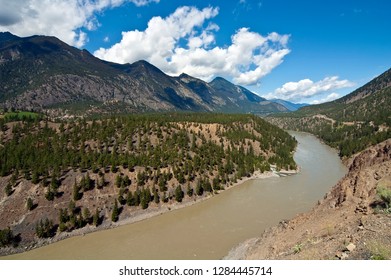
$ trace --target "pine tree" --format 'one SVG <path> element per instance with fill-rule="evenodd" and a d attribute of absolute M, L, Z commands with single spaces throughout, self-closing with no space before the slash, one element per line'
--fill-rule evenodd
<path fill-rule="evenodd" d="M 53 190 L 51 185 L 50 185 L 47 190 L 45 194 L 45 198 L 49 201 L 53 201 L 55 197 L 55 193 L 54 190 Z"/>
<path fill-rule="evenodd" d="M 3 230 L 0 230 L 0 247 L 4 247 L 10 245 L 15 242 L 15 238 L 13 233 L 11 229 L 9 227 Z"/>
<path fill-rule="evenodd" d="M 72 200 L 71 200 L 68 205 L 68 208 L 71 214 L 74 214 L 76 209 L 76 206 L 74 201 Z"/>
<path fill-rule="evenodd" d="M 80 193 L 81 187 L 78 183 L 77 185 L 76 179 L 75 179 L 73 187 L 73 200 L 76 201 L 80 200 L 82 197 L 82 193 Z"/>
<path fill-rule="evenodd" d="M 123 179 L 122 181 L 122 185 L 125 187 L 129 186 L 131 184 L 131 180 L 129 178 L 127 174 Z"/>
<path fill-rule="evenodd" d="M 37 171 L 35 169 L 32 174 L 32 177 L 31 182 L 34 184 L 38 184 L 39 180 L 39 176 Z"/>
<path fill-rule="evenodd" d="M 194 196 L 193 195 L 193 190 L 190 185 L 190 183 L 188 183 L 187 186 L 187 195 L 190 197 Z"/>
<path fill-rule="evenodd" d="M 33 201 L 30 197 L 27 199 L 26 206 L 27 210 L 31 211 L 33 209 L 34 203 L 33 205 Z"/>
<path fill-rule="evenodd" d="M 149 204 L 145 196 L 143 195 L 142 195 L 140 200 L 140 204 L 142 208 L 143 209 L 147 209 L 149 205 Z"/>
<path fill-rule="evenodd" d="M 102 189 L 105 185 L 106 184 L 105 179 L 105 177 L 103 173 L 99 176 L 97 186 L 98 189 Z"/>
<path fill-rule="evenodd" d="M 94 215 L 93 218 L 93 224 L 96 228 L 99 224 L 99 220 L 100 220 L 99 214 L 99 210 L 97 207 Z"/>
<path fill-rule="evenodd" d="M 129 206 L 133 206 L 135 205 L 135 201 L 134 200 L 132 191 L 129 190 L 127 194 L 126 203 Z"/>
<path fill-rule="evenodd" d="M 10 183 L 8 183 L 5 188 L 5 193 L 8 197 L 9 196 L 13 193 L 12 187 Z"/>
<path fill-rule="evenodd" d="M 139 189 L 137 187 L 136 191 L 135 191 L 133 196 L 134 200 L 134 206 L 136 206 L 140 205 L 141 194 Z"/>
<path fill-rule="evenodd" d="M 220 186 L 220 180 L 218 176 L 214 178 L 213 181 L 213 190 L 214 190 L 216 191 L 221 189 Z"/>
<path fill-rule="evenodd" d="M 196 190 L 195 190 L 197 195 L 200 196 L 202 196 L 204 191 L 204 190 L 203 188 L 200 180 L 197 181 Z"/>
<path fill-rule="evenodd" d="M 113 222 L 117 222 L 119 217 L 119 212 L 117 200 L 115 200 L 113 209 L 111 219 Z"/>
<path fill-rule="evenodd" d="M 123 196 L 125 191 L 124 187 L 121 187 L 119 191 L 118 198 L 118 200 L 121 205 L 125 205 L 127 201 Z"/>
<path fill-rule="evenodd" d="M 175 198 L 177 202 L 182 202 L 182 200 L 184 196 L 184 194 L 182 190 L 180 185 L 178 185 L 175 190 Z"/>
<path fill-rule="evenodd" d="M 120 188 L 122 184 L 122 178 L 120 174 L 117 174 L 116 178 L 115 179 L 115 184 L 117 188 Z"/>
<path fill-rule="evenodd" d="M 88 208 L 87 207 L 83 209 L 83 220 L 88 224 L 90 223 L 91 215 L 91 214 Z"/>
<path fill-rule="evenodd" d="M 158 192 L 156 188 L 153 188 L 153 194 L 154 202 L 157 204 L 161 203 L 160 202 L 160 198 Z"/>
<path fill-rule="evenodd" d="M 69 221 L 69 217 L 67 209 L 64 209 L 60 208 L 59 213 L 59 222 L 61 223 L 65 223 Z"/>

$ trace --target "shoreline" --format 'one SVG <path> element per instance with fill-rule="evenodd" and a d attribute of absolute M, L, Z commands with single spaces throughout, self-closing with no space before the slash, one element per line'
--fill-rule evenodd
<path fill-rule="evenodd" d="M 244 177 L 240 179 L 235 183 L 227 185 L 224 190 L 221 190 L 216 193 L 209 193 L 208 195 L 198 198 L 197 196 L 189 197 L 187 196 L 182 203 L 175 202 L 171 204 L 160 204 L 144 210 L 138 209 L 129 215 L 121 219 L 117 222 L 106 221 L 97 227 L 90 225 L 80 229 L 75 230 L 71 232 L 66 232 L 60 233 L 53 237 L 48 239 L 42 239 L 31 242 L 32 243 L 21 244 L 17 247 L 8 247 L 0 249 L 0 259 L 6 259 L 10 256 L 23 253 L 61 241 L 69 238 L 86 235 L 95 232 L 112 229 L 118 227 L 135 223 L 158 216 L 171 211 L 177 210 L 194 205 L 212 198 L 220 193 L 240 185 L 247 181 L 265 179 L 275 177 L 282 177 L 294 175 L 300 173 L 300 166 L 295 170 L 284 170 L 276 171 L 274 166 L 271 166 L 271 171 L 267 171 L 263 173 L 256 171 L 249 177 Z"/>

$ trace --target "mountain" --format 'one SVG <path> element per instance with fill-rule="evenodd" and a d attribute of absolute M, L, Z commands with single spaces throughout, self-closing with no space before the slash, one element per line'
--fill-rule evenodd
<path fill-rule="evenodd" d="M 275 115 L 269 118 L 271 122 L 287 129 L 292 129 L 306 131 L 314 134 L 320 137 L 328 144 L 340 150 L 341 157 L 350 156 L 361 151 L 370 146 L 381 142 L 391 137 L 391 68 L 368 83 L 349 94 L 341 98 L 334 101 L 318 105 L 306 106 L 294 112 Z"/>
<path fill-rule="evenodd" d="M 177 77 L 168 76 L 159 69 L 145 61 L 139 61 L 132 64 L 117 64 L 101 60 L 95 57 L 86 50 L 80 50 L 66 44 L 55 37 L 41 36 L 34 36 L 21 38 L 8 32 L 0 34 L 0 105 L 6 109 L 13 109 L 51 112 L 54 115 L 69 113 L 87 114 L 160 111 L 189 111 L 248 112 L 264 114 L 287 111 L 285 107 L 273 102 L 267 101 L 244 88 L 235 85 L 221 78 L 217 78 L 209 83 L 184 74 Z"/>
<path fill-rule="evenodd" d="M 271 112 L 284 112 L 289 111 L 284 107 L 277 103 L 269 101 L 255 94 L 243 87 L 235 85 L 224 79 L 225 78 L 217 77 L 213 80 L 209 84 L 215 91 L 216 96 L 223 98 L 228 98 L 227 107 L 231 111 L 237 111 L 241 109 L 239 107 L 246 108 L 247 112 L 262 114 L 267 114 Z"/>
<path fill-rule="evenodd" d="M 273 103 L 278 103 L 282 105 L 288 109 L 290 111 L 295 111 L 301 108 L 302 107 L 307 106 L 310 104 L 302 103 L 295 103 L 280 99 L 272 99 L 269 101 L 275 102 Z"/>

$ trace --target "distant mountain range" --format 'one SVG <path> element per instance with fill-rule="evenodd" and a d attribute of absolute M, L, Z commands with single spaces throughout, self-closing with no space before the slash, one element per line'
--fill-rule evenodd
<path fill-rule="evenodd" d="M 303 103 L 293 103 L 285 100 L 279 99 L 271 99 L 270 101 L 281 104 L 282 105 L 288 109 L 290 111 L 295 111 L 305 106 L 309 106 L 309 104 Z"/>
<path fill-rule="evenodd" d="M 55 37 L 39 36 L 20 38 L 8 32 L 0 33 L 0 105 L 5 109 L 11 109 L 65 113 L 117 113 L 167 111 L 202 111 L 229 112 L 265 114 L 276 112 L 285 112 L 291 110 L 281 102 L 269 101 L 255 94 L 243 87 L 235 85 L 224 79 L 219 77 L 208 83 L 185 74 L 175 77 L 168 76 L 159 69 L 145 61 L 139 61 L 132 64 L 117 64 L 98 59 L 85 50 L 80 50 L 66 44 Z"/>

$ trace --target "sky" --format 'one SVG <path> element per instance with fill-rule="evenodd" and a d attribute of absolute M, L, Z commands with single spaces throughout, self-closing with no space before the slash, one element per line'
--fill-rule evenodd
<path fill-rule="evenodd" d="M 85 0 L 0 0 L 0 31 L 8 31 L 19 36 L 46 35 L 55 36 L 76 48 L 85 49 L 102 59 L 119 63 L 132 63 L 139 60 L 145 60 L 153 64 L 169 75 L 176 76 L 185 73 L 209 82 L 218 75 L 236 84 L 241 85 L 266 98 L 279 98 L 297 103 L 317 104 L 336 99 L 353 91 L 391 67 L 391 0 L 297 0 L 293 1 L 273 0 Z"/>

